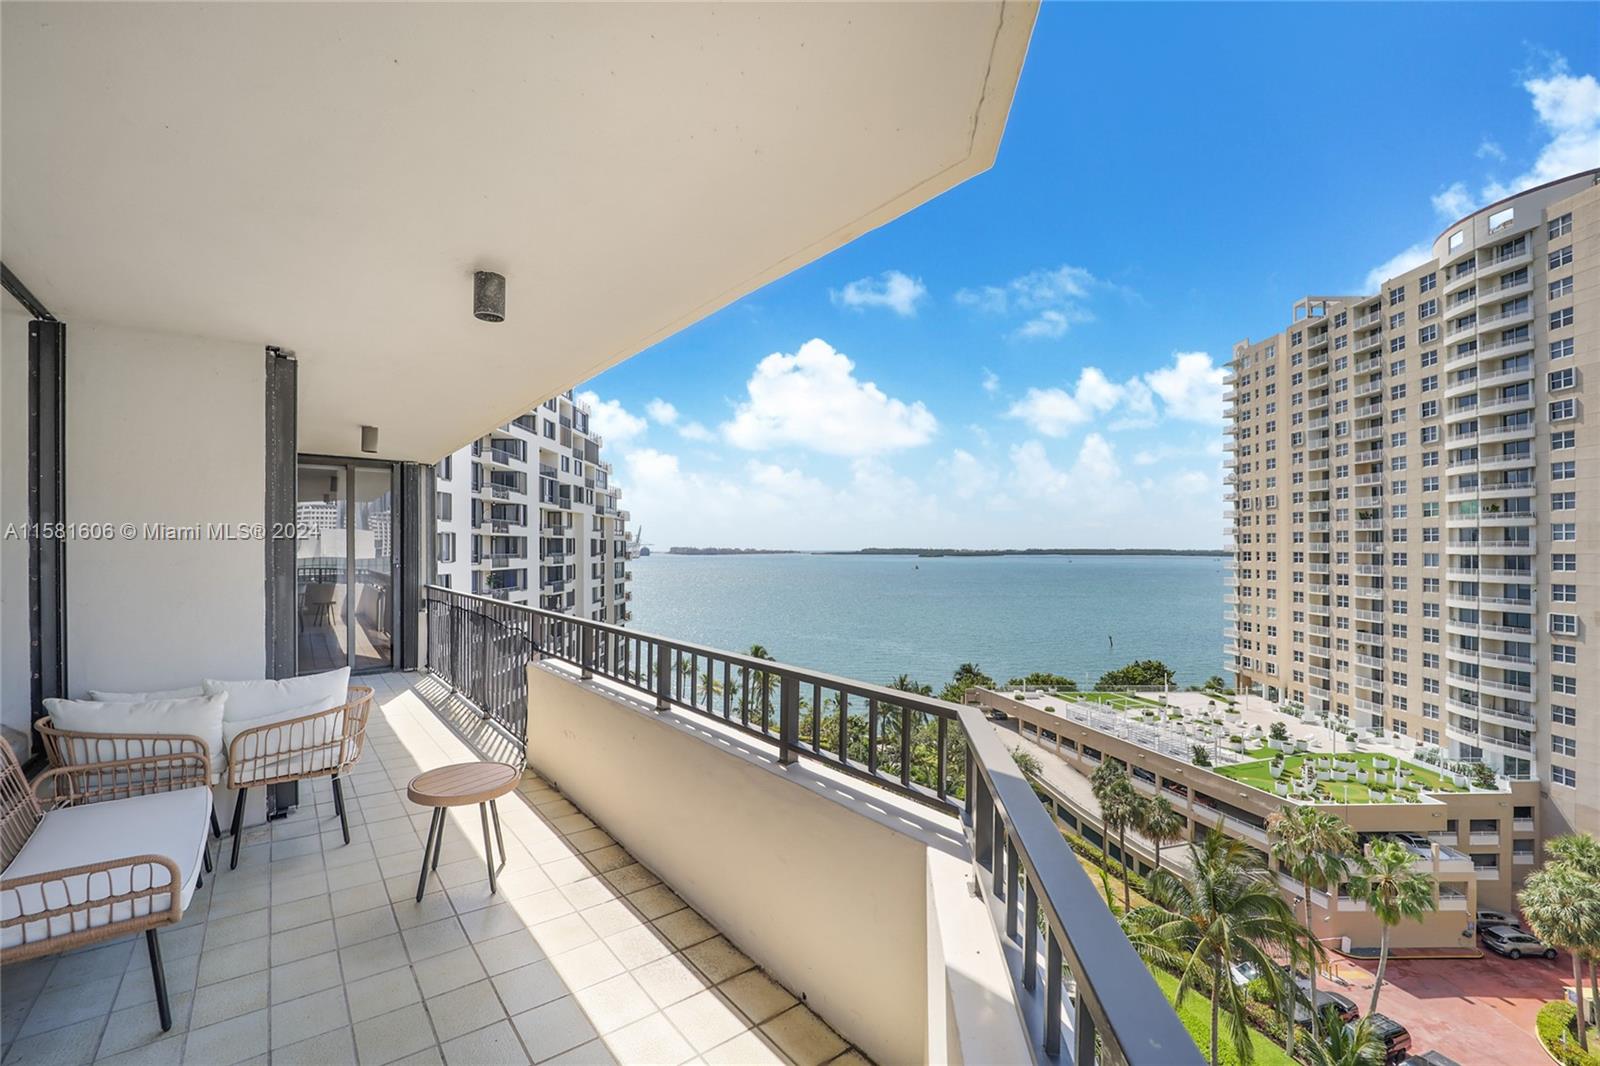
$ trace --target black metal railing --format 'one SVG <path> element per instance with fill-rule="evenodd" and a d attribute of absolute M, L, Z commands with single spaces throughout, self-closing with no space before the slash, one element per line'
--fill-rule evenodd
<path fill-rule="evenodd" d="M 491 719 L 526 743 L 527 706 L 526 665 L 534 657 L 572 664 L 584 678 L 601 677 L 652 697 L 658 710 L 677 708 L 720 720 L 725 726 L 774 746 L 781 764 L 812 760 L 922 802 L 961 820 L 973 859 L 975 875 L 998 929 L 1036 1055 L 1042 1061 L 1147 1066 L 1200 1063 L 1198 1050 L 1003 743 L 978 708 L 545 610 L 428 586 L 429 669 L 478 706 Z"/>

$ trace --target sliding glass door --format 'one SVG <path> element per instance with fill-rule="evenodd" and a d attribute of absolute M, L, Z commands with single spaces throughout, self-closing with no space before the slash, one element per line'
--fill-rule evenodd
<path fill-rule="evenodd" d="M 394 668 L 394 637 L 398 617 L 395 593 L 398 578 L 395 539 L 399 532 L 397 470 L 393 464 L 340 459 L 302 458 L 298 466 L 296 591 L 298 619 L 298 672 L 313 673 L 348 665 L 357 673 Z"/>

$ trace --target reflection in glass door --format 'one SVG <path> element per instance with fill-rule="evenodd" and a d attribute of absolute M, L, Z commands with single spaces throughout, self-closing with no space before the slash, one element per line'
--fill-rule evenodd
<path fill-rule="evenodd" d="M 298 467 L 296 592 L 298 619 L 298 671 L 303 674 L 349 666 L 358 671 L 389 669 L 392 665 L 395 604 L 393 533 L 399 530 L 394 518 L 394 468 L 387 464 L 370 464 L 332 460 L 304 460 Z"/>

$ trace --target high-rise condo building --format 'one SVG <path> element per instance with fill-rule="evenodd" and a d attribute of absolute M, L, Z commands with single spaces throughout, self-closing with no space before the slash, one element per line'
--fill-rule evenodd
<path fill-rule="evenodd" d="M 621 490 L 611 479 L 611 465 L 600 458 L 602 438 L 590 428 L 590 408 L 568 392 L 547 400 L 539 408 L 497 428 L 439 463 L 436 469 L 436 561 L 440 585 L 600 621 L 619 623 L 628 620 L 629 578 L 625 525 L 629 514 L 617 507 Z"/>
<path fill-rule="evenodd" d="M 1226 598 L 1226 654 L 1240 688 L 1336 715 L 1356 726 L 1440 750 L 1446 758 L 1489 763 L 1501 776 L 1539 781 L 1546 833 L 1600 830 L 1600 653 L 1590 626 L 1600 624 L 1600 426 L 1587 409 L 1600 378 L 1600 169 L 1558 180 L 1490 205 L 1446 228 L 1433 243 L 1432 259 L 1385 282 L 1376 294 L 1305 297 L 1282 332 L 1235 346 L 1228 392 L 1227 516 L 1236 554 Z"/>

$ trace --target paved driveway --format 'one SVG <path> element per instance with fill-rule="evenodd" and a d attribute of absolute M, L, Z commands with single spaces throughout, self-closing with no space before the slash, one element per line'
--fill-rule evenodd
<path fill-rule="evenodd" d="M 1571 981 L 1571 960 L 1564 952 L 1554 961 L 1532 959 L 1512 960 L 1487 952 L 1481 960 L 1390 961 L 1378 1010 L 1404 1024 L 1412 1034 L 1414 1051 L 1437 1050 L 1465 1066 L 1478 1066 L 1549 1062 L 1534 1034 L 1535 1015 L 1544 1002 L 1563 996 L 1564 981 Z M 1338 989 L 1356 1000 L 1365 1014 L 1376 964 L 1340 959 L 1339 970 L 1351 986 Z"/>

